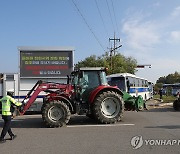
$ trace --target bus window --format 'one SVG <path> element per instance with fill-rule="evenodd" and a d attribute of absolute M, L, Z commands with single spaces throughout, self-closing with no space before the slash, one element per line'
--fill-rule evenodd
<path fill-rule="evenodd" d="M 130 77 L 128 77 L 130 83 L 130 87 L 135 87 L 135 82 L 134 78 Z"/>
<path fill-rule="evenodd" d="M 142 87 L 145 87 L 145 82 L 146 81 L 142 80 Z"/>
<path fill-rule="evenodd" d="M 139 79 L 139 87 L 143 87 L 143 80 L 141 79 Z"/>
<path fill-rule="evenodd" d="M 136 79 L 135 77 L 135 87 L 139 87 L 139 79 Z"/>
<path fill-rule="evenodd" d="M 115 86 L 116 86 L 123 91 L 126 91 L 125 84 L 125 78 L 123 77 L 112 77 L 110 83 L 110 85 Z"/>

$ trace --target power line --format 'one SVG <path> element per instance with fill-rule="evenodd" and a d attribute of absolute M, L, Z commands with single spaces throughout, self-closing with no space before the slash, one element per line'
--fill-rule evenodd
<path fill-rule="evenodd" d="M 120 35 L 118 26 L 117 21 L 116 14 L 115 16 L 115 11 L 114 7 L 113 0 L 111 0 L 113 11 L 115 21 L 116 25 L 117 31 L 119 34 Z"/>
<path fill-rule="evenodd" d="M 108 31 L 105 25 L 105 22 L 104 21 L 101 13 L 98 5 L 97 0 L 95 0 L 95 1 L 99 14 L 104 27 L 107 37 L 109 36 L 108 33 Z"/>
<path fill-rule="evenodd" d="M 105 50 L 103 46 L 95 34 L 92 29 L 87 22 L 85 18 L 78 7 L 74 0 L 71 0 L 78 12 L 87 26 L 91 32 L 98 43 L 105 52 Z"/>
<path fill-rule="evenodd" d="M 110 17 L 112 25 L 113 25 L 114 32 L 115 32 L 114 23 L 113 22 L 112 15 L 111 14 L 109 5 L 107 0 L 106 1 L 107 5 Z"/>

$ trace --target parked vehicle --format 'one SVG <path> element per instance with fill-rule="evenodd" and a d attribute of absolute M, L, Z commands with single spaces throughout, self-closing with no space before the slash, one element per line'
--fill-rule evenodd
<path fill-rule="evenodd" d="M 148 80 L 143 78 L 141 78 L 129 73 L 117 73 L 119 74 L 114 74 L 107 76 L 108 83 L 111 85 L 115 85 L 124 92 L 126 92 L 133 97 L 133 96 L 138 97 L 136 96 L 141 96 L 145 101 L 151 98 L 152 98 L 152 94 L 153 90 L 152 84 L 150 81 L 148 84 Z"/>

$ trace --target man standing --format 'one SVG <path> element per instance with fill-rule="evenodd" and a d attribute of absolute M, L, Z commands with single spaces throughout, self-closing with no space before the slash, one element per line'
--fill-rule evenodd
<path fill-rule="evenodd" d="M 160 99 L 162 100 L 163 91 L 162 87 L 159 91 Z"/>
<path fill-rule="evenodd" d="M 1 104 L 2 102 L 2 118 L 4 121 L 3 129 L 1 133 L 0 139 L 0 143 L 3 143 L 7 141 L 4 138 L 8 131 L 9 136 L 10 134 L 11 140 L 12 140 L 16 138 L 17 136 L 12 133 L 11 128 L 12 111 L 12 103 L 17 106 L 21 106 L 23 104 L 18 102 L 13 98 L 11 97 L 13 97 L 13 93 L 12 91 L 8 91 L 7 94 L 7 96 L 5 96 L 1 99 L 0 100 Z"/>

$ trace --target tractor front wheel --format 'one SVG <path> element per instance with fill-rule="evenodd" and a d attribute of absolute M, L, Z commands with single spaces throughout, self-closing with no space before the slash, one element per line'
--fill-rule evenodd
<path fill-rule="evenodd" d="M 97 96 L 93 105 L 93 114 L 96 120 L 101 123 L 112 124 L 110 123 L 115 123 L 121 120 L 123 114 L 124 108 L 124 103 L 121 96 L 117 93 L 112 91 L 107 91 L 102 93 L 98 96 Z"/>
<path fill-rule="evenodd" d="M 62 126 L 67 124 L 69 122 L 71 114 L 68 106 L 62 101 L 51 101 L 53 102 L 45 103 L 42 107 L 42 118 L 45 123 L 48 127 L 62 127 Z"/>

